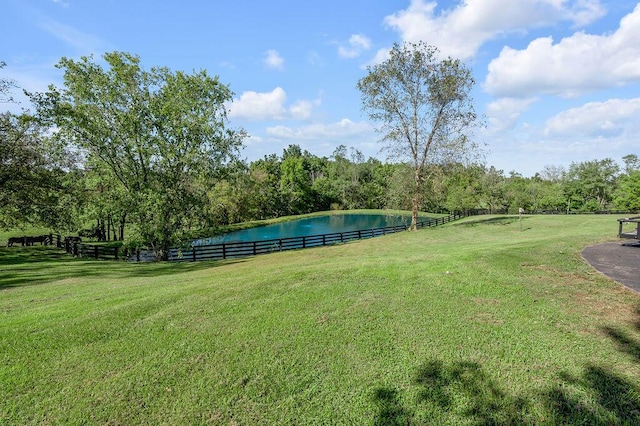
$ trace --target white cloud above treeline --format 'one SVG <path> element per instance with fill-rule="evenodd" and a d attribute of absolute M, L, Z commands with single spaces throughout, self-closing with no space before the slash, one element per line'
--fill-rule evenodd
<path fill-rule="evenodd" d="M 371 40 L 367 36 L 360 34 L 353 34 L 349 39 L 348 46 L 339 46 L 338 51 L 339 56 L 343 58 L 353 58 L 357 57 L 362 53 L 370 49 L 372 45 Z"/>
<path fill-rule="evenodd" d="M 593 137 L 605 137 L 616 136 L 626 133 L 634 133 L 634 137 L 640 127 L 640 98 L 632 99 L 613 99 L 602 102 L 591 102 L 579 107 L 568 109 L 547 120 L 544 132 L 546 136 L 567 136 L 578 137 L 582 136 Z"/>
<path fill-rule="evenodd" d="M 277 87 L 269 92 L 263 92 L 247 91 L 227 105 L 229 112 L 229 117 L 234 118 L 252 121 L 263 120 L 282 120 L 289 119 L 306 120 L 311 116 L 314 106 L 318 106 L 322 102 L 320 98 L 313 100 L 300 100 L 294 103 L 290 106 L 286 106 L 287 95 L 284 89 L 280 87 Z"/>
<path fill-rule="evenodd" d="M 552 94 L 567 97 L 576 96 L 590 91 L 620 86 L 640 81 L 640 5 L 637 5 L 634 11 L 623 18 L 618 29 L 614 32 L 602 35 L 595 35 L 579 32 L 556 43 L 549 37 L 535 39 L 525 49 L 519 50 L 508 47 L 503 48 L 499 56 L 489 64 L 489 71 L 484 84 L 485 90 L 496 96 L 525 97 L 540 93 Z"/>
<path fill-rule="evenodd" d="M 412 0 L 409 7 L 386 17 L 384 21 L 387 26 L 400 34 L 403 41 L 413 42 L 424 41 L 439 48 L 445 54 L 464 60 L 474 57 L 482 44 L 508 33 L 553 25 L 558 22 L 569 21 L 576 27 L 586 25 L 603 16 L 606 12 L 598 0 L 559 1 L 553 0 L 466 0 L 451 8 L 437 13 L 438 1 Z"/>

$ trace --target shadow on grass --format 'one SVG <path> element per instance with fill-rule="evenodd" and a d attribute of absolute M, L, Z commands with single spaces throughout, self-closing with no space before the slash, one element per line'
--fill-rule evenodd
<path fill-rule="evenodd" d="M 15 287 L 45 284 L 52 281 L 77 277 L 101 277 L 105 278 L 150 277 L 168 275 L 185 272 L 201 270 L 244 261 L 243 259 L 237 259 L 221 261 L 177 262 L 135 262 L 83 259 L 75 258 L 54 247 L 36 247 L 0 248 L 0 290 Z"/>
<path fill-rule="evenodd" d="M 595 425 L 640 424 L 640 387 L 635 383 L 622 377 L 608 368 L 600 366 L 591 365 L 586 367 L 581 376 L 575 377 L 566 373 L 561 375 L 563 383 L 554 387 L 546 394 L 547 400 L 547 410 L 552 414 L 554 418 L 562 420 L 562 424 L 584 424 Z"/>
<path fill-rule="evenodd" d="M 640 384 L 635 380 L 630 380 L 619 374 L 609 367 L 594 365 L 588 365 L 580 376 L 575 376 L 565 373 L 561 375 L 563 383 L 551 389 L 546 395 L 549 403 L 546 408 L 557 417 L 562 419 L 564 423 L 573 424 L 591 424 L 595 425 L 640 424 Z M 628 355 L 636 369 L 640 361 L 640 335 L 634 336 L 635 332 L 640 332 L 640 305 L 636 309 L 636 317 L 632 322 L 632 331 L 628 332 L 621 329 L 608 326 L 601 327 L 605 334 L 611 338 L 619 351 Z"/>
<path fill-rule="evenodd" d="M 508 425 L 531 424 L 587 424 L 591 425 L 640 424 L 640 386 L 603 366 L 588 365 L 578 377 L 562 372 L 557 383 L 546 389 L 533 389 L 525 396 L 508 394 L 477 362 L 455 362 L 447 364 L 438 360 L 432 360 L 420 367 L 415 375 L 414 384 L 418 386 L 418 396 L 413 401 L 400 391 L 391 387 L 382 387 L 374 390 L 373 399 L 377 407 L 374 425 L 449 424 L 463 424 L 482 425 L 493 424 Z"/>
<path fill-rule="evenodd" d="M 397 390 L 390 388 L 377 388 L 374 393 L 374 400 L 378 408 L 378 412 L 374 424 L 379 425 L 440 424 L 521 424 L 526 423 L 523 415 L 529 403 L 524 399 L 507 395 L 477 362 L 456 362 L 447 365 L 440 360 L 432 360 L 420 367 L 415 375 L 414 383 L 420 387 L 415 405 L 403 405 L 403 398 Z"/>

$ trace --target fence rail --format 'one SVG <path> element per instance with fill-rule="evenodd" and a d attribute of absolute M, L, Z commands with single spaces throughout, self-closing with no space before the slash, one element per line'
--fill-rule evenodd
<path fill-rule="evenodd" d="M 183 249 L 175 248 L 170 251 L 169 260 L 176 261 L 222 260 L 232 258 L 237 258 L 282 251 L 324 246 L 371 238 L 379 236 L 400 232 L 408 230 L 406 225 L 374 228 L 368 229 L 332 233 L 326 234 L 244 242 L 236 242 L 184 247 Z M 438 226 L 463 217 L 463 214 L 453 214 L 447 216 L 418 222 L 416 227 L 421 228 Z"/>
<path fill-rule="evenodd" d="M 281 251 L 323 246 L 370 238 L 400 232 L 407 230 L 407 226 L 401 226 L 385 227 L 317 235 L 265 240 L 246 242 L 237 242 L 195 246 L 188 246 L 170 249 L 169 261 L 185 261 L 218 260 L 251 256 Z M 54 244 L 59 248 L 63 248 L 66 252 L 75 256 L 99 259 L 140 261 L 147 260 L 153 260 L 153 256 L 144 251 L 125 249 L 118 247 L 83 243 L 76 237 L 65 237 L 55 234 L 50 234 L 34 240 L 35 237 L 22 237 L 14 239 L 15 244 L 29 245 L 42 240 L 41 244 Z M 417 229 L 433 227 L 445 224 L 464 217 L 477 215 L 490 214 L 488 210 L 469 210 L 462 213 L 457 213 L 437 218 L 417 222 Z M 619 238 L 637 238 L 640 234 L 640 216 L 619 219 Z M 623 232 L 623 223 L 637 223 L 637 228 L 632 232 Z M 575 212 L 528 212 L 528 214 L 579 214 Z M 594 214 L 626 213 L 614 211 L 601 211 Z"/>

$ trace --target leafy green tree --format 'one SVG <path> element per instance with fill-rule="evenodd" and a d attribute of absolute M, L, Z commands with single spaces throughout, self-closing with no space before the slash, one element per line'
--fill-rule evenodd
<path fill-rule="evenodd" d="M 480 197 L 484 205 L 488 209 L 490 213 L 494 213 L 504 208 L 505 202 L 505 178 L 502 170 L 498 170 L 491 166 L 484 174 L 481 178 L 481 190 Z"/>
<path fill-rule="evenodd" d="M 625 175 L 621 176 L 619 183 L 619 187 L 614 191 L 613 195 L 614 205 L 616 209 L 618 209 L 630 212 L 636 212 L 640 211 L 640 170 L 634 170 Z"/>
<path fill-rule="evenodd" d="M 284 204 L 280 190 L 280 179 L 281 175 L 280 166 L 280 160 L 276 154 L 272 154 L 261 159 L 251 163 L 249 170 L 251 181 L 254 182 L 254 196 L 257 207 L 257 215 L 256 219 L 264 219 L 278 217 L 285 215 L 287 210 Z"/>
<path fill-rule="evenodd" d="M 287 209 L 287 213 L 293 215 L 293 214 L 308 213 L 312 211 L 312 203 L 314 198 L 312 192 L 312 183 L 308 172 L 305 168 L 305 162 L 303 157 L 299 156 L 289 156 L 282 160 L 280 167 L 281 171 L 280 178 L 280 190 Z"/>
<path fill-rule="evenodd" d="M 612 200 L 612 195 L 615 189 L 619 166 L 611 159 L 604 159 L 571 164 L 563 179 L 563 186 L 568 203 L 568 207 L 572 210 L 585 211 L 597 211 L 607 209 Z"/>
<path fill-rule="evenodd" d="M 63 229 L 70 223 L 69 213 L 59 203 L 69 195 L 68 187 L 64 185 L 66 174 L 59 166 L 56 154 L 50 148 L 44 131 L 31 116 L 26 113 L 18 116 L 7 112 L 0 114 L 0 227 L 8 228 L 28 224 Z"/>
<path fill-rule="evenodd" d="M 163 68 L 142 69 L 138 56 L 114 51 L 102 56 L 108 67 L 104 68 L 88 56 L 76 61 L 64 57 L 57 66 L 64 70 L 64 85 L 61 89 L 51 86 L 47 93 L 34 97 L 40 115 L 58 128 L 57 138 L 63 143 L 77 148 L 94 164 L 100 164 L 111 182 L 117 182 L 124 196 L 118 200 L 130 209 L 135 239 L 150 246 L 158 258 L 167 259 L 170 245 L 180 242 L 188 236 L 188 229 L 200 220 L 204 221 L 208 205 L 207 190 L 222 168 L 232 160 L 242 142 L 243 132 L 227 128 L 225 102 L 232 100 L 232 92 L 215 77 L 211 77 L 204 71 L 188 74 Z"/>
<path fill-rule="evenodd" d="M 628 175 L 629 175 L 634 171 L 640 170 L 640 160 L 637 155 L 633 154 L 628 154 L 623 157 L 623 160 L 625 164 L 625 168 L 624 172 Z"/>
<path fill-rule="evenodd" d="M 477 121 L 470 93 L 475 82 L 470 69 L 455 58 L 440 59 L 438 49 L 421 42 L 417 44 L 394 45 L 387 60 L 368 68 L 368 75 L 360 80 L 357 85 L 361 92 L 363 108 L 368 111 L 371 119 L 381 123 L 382 140 L 391 157 L 399 161 L 408 161 L 413 171 L 411 190 L 412 210 L 412 229 L 416 228 L 418 210 L 421 203 L 424 182 L 428 180 L 429 164 L 442 164 L 462 159 L 468 154 L 475 151 L 475 146 L 469 139 L 467 134 Z"/>
<path fill-rule="evenodd" d="M 466 167 L 462 164 L 451 164 L 447 169 L 445 173 L 445 186 L 447 191 L 447 195 L 445 205 L 449 211 L 466 211 L 478 208 L 481 202 L 482 180 L 484 173 L 484 167 L 476 165 Z"/>

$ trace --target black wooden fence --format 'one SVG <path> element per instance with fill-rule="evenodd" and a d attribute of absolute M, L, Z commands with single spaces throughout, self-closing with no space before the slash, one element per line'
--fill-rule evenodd
<path fill-rule="evenodd" d="M 323 246 L 370 238 L 400 232 L 407 230 L 407 225 L 373 228 L 369 229 L 326 234 L 245 242 L 236 242 L 205 245 L 192 245 L 181 248 L 171 248 L 169 255 L 169 261 L 186 261 L 219 260 L 244 257 L 275 252 Z M 59 248 L 63 248 L 68 253 L 78 257 L 109 260 L 128 260 L 132 261 L 153 260 L 152 254 L 147 251 L 125 249 L 117 247 L 83 243 L 73 238 L 64 238 L 59 235 L 55 235 L 51 238 Z M 420 221 L 416 224 L 419 229 L 441 225 L 468 215 L 468 214 L 453 214 L 442 217 Z"/>
<path fill-rule="evenodd" d="M 169 261 L 185 261 L 218 260 L 243 257 L 289 250 L 323 246 L 370 238 L 404 231 L 408 228 L 403 225 L 400 226 L 386 227 L 318 235 L 265 240 L 248 242 L 237 242 L 206 245 L 192 245 L 179 248 L 171 248 L 169 255 Z M 153 260 L 153 255 L 148 251 L 125 249 L 118 247 L 83 243 L 76 237 L 64 237 L 51 233 L 43 244 L 54 244 L 68 253 L 78 257 L 84 257 L 97 259 L 138 261 Z M 437 226 L 468 216 L 488 214 L 487 210 L 470 210 L 463 213 L 457 213 L 437 218 L 417 222 L 418 229 Z M 639 233 L 638 228 L 632 235 L 624 235 L 620 229 L 619 236 L 629 238 L 638 238 Z M 529 212 L 526 214 L 568 214 L 565 212 Z M 22 237 L 16 243 L 28 244 L 32 237 Z M 610 214 L 623 212 L 603 211 L 595 214 Z M 636 222 L 639 217 L 634 217 L 632 221 Z M 625 223 L 630 220 L 624 219 Z"/>
<path fill-rule="evenodd" d="M 373 228 L 369 229 L 308 236 L 293 237 L 246 242 L 237 242 L 187 246 L 183 249 L 175 248 L 170 251 L 169 261 L 178 261 L 221 260 L 231 258 L 237 258 L 282 251 L 323 246 L 370 238 L 400 232 L 408 230 L 406 225 L 398 225 L 400 226 Z M 417 228 L 433 227 L 444 224 L 463 217 L 461 213 L 418 222 Z"/>

